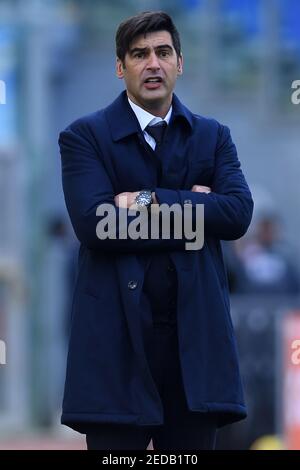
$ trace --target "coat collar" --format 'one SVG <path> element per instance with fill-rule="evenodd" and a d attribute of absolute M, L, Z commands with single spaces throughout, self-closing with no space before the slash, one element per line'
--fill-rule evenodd
<path fill-rule="evenodd" d="M 134 112 L 128 102 L 126 90 L 124 90 L 116 99 L 113 103 L 106 108 L 105 112 L 114 142 L 120 140 L 130 135 L 141 131 L 139 123 Z M 173 108 L 170 124 L 172 124 L 175 120 L 180 119 L 184 121 L 192 130 L 193 126 L 193 115 L 180 101 L 173 92 L 172 106 Z"/>

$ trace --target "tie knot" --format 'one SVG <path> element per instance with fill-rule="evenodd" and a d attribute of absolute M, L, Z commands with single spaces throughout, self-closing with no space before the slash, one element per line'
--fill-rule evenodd
<path fill-rule="evenodd" d="M 147 133 L 153 137 L 158 145 L 162 143 L 164 136 L 165 131 L 167 126 L 167 124 L 165 121 L 161 121 L 154 125 L 148 125 L 145 129 Z"/>

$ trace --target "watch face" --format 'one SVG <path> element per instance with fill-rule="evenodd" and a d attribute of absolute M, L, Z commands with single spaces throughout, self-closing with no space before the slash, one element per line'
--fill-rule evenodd
<path fill-rule="evenodd" d="M 147 207 L 151 205 L 152 199 L 151 191 L 147 190 L 142 190 L 144 191 L 140 191 L 135 200 L 136 204 L 141 207 Z"/>

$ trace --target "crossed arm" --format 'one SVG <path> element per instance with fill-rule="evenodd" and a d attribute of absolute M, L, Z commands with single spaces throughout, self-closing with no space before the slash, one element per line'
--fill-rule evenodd
<path fill-rule="evenodd" d="M 86 125 L 79 124 L 68 128 L 60 134 L 59 141 L 62 163 L 62 177 L 63 189 L 67 208 L 75 232 L 79 241 L 90 249 L 123 252 L 135 252 L 165 250 L 185 250 L 185 239 L 141 239 L 120 238 L 119 221 L 121 212 L 126 211 L 128 226 L 136 216 L 128 215 L 128 208 L 138 192 L 129 193 L 128 205 L 124 208 L 119 205 L 121 194 L 115 195 L 111 181 L 108 175 L 101 157 L 86 129 Z M 218 139 L 215 152 L 215 168 L 211 188 L 199 185 L 193 186 L 191 190 L 173 190 L 165 188 L 155 188 L 155 200 L 162 204 L 172 205 L 176 203 L 184 206 L 185 200 L 189 199 L 192 203 L 193 217 L 196 217 L 196 204 L 204 204 L 204 225 L 205 235 L 212 236 L 219 239 L 230 240 L 240 238 L 246 231 L 252 218 L 253 203 L 250 191 L 241 170 L 235 147 L 231 140 L 229 128 L 219 125 Z M 101 217 L 96 215 L 97 207 L 105 203 L 113 205 L 116 210 L 116 238 L 98 239 L 96 231 L 96 227 Z"/>
<path fill-rule="evenodd" d="M 117 207 L 128 208 L 134 205 L 135 199 L 139 192 L 140 191 L 135 191 L 137 192 L 124 192 L 120 193 L 114 197 L 114 201 Z M 198 185 L 194 185 L 191 189 L 192 192 L 200 192 L 207 193 L 211 192 L 211 188 L 206 186 Z M 159 204 L 155 192 L 152 192 L 152 197 L 154 205 L 155 204 Z"/>

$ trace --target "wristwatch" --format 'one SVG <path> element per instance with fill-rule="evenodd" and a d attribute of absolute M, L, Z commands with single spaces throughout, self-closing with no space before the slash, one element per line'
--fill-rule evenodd
<path fill-rule="evenodd" d="M 147 189 L 143 190 L 141 190 L 137 195 L 135 199 L 135 202 L 139 209 L 142 208 L 147 207 L 145 208 L 149 209 L 153 201 L 152 195 L 152 191 Z"/>

